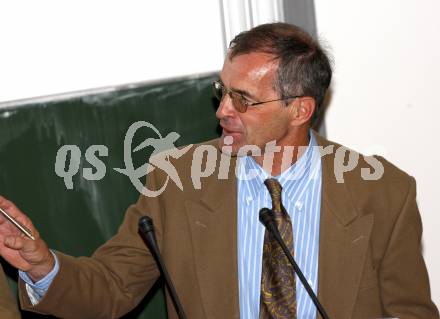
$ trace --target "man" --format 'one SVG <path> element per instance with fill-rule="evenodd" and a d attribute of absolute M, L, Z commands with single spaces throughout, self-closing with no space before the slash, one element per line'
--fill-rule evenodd
<path fill-rule="evenodd" d="M 25 239 L 2 221 L 0 225 L 0 252 L 11 264 L 25 272 L 20 274 L 20 300 L 25 309 L 67 318 L 117 318 L 132 309 L 143 297 L 159 275 L 155 262 L 138 234 L 137 221 L 145 213 L 153 218 L 160 248 L 188 318 L 318 318 L 314 305 L 278 248 L 258 220 L 258 211 L 264 207 L 272 207 L 272 214 L 283 237 L 330 318 L 368 318 L 389 317 L 412 318 L 439 318 L 438 312 L 430 297 L 428 277 L 420 249 L 421 223 L 415 200 L 415 183 L 413 179 L 381 158 L 364 158 L 324 139 L 310 129 L 330 83 L 331 69 L 327 56 L 315 41 L 301 29 L 287 24 L 275 23 L 260 26 L 239 35 L 232 42 L 218 82 L 214 83 L 214 89 L 221 102 L 216 114 L 224 131 L 220 139 L 197 146 L 177 160 L 171 160 L 181 178 L 183 191 L 171 182 L 160 196 L 152 198 L 141 196 L 136 204 L 130 207 L 117 234 L 88 258 L 75 258 L 50 251 L 29 220 L 13 203 L 1 197 L 0 206 L 34 232 L 36 241 Z M 202 155 L 205 166 L 214 166 L 212 174 L 196 183 L 191 175 L 192 163 Z M 167 177 L 165 173 L 155 169 L 147 178 L 148 189 L 160 189 Z M 173 305 L 168 301 L 169 318 L 178 318 Z M 344 162 L 347 154 L 349 163 L 357 161 L 353 167 Z"/>
<path fill-rule="evenodd" d="M 12 296 L 10 289 L 5 276 L 3 270 L 2 266 L 0 264 L 0 318 L 5 319 L 16 319 L 20 318 L 20 315 L 17 306 L 16 302 Z"/>

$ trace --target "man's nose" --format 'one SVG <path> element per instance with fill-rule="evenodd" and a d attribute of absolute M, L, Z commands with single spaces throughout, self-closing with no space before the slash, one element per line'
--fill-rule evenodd
<path fill-rule="evenodd" d="M 218 108 L 216 112 L 216 116 L 218 119 L 222 119 L 222 118 L 235 116 L 237 111 L 233 105 L 231 97 L 227 93 L 222 99 Z"/>

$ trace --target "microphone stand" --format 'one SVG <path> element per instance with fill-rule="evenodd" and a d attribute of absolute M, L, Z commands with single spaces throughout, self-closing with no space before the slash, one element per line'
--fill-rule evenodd
<path fill-rule="evenodd" d="M 329 318 L 320 302 L 317 297 L 308 283 L 301 270 L 295 261 L 289 250 L 282 239 L 279 232 L 273 217 L 273 213 L 270 209 L 266 208 L 262 208 L 259 213 L 259 220 L 276 240 L 279 244 L 293 267 L 295 272 L 298 276 L 301 282 L 318 310 L 320 314 L 323 319 L 329 319 Z"/>
<path fill-rule="evenodd" d="M 181 304 L 174 286 L 167 270 L 163 261 L 162 257 L 158 248 L 156 239 L 154 231 L 154 227 L 153 222 L 151 218 L 147 216 L 142 216 L 139 220 L 138 224 L 139 232 L 145 241 L 147 245 L 157 262 L 159 269 L 163 275 L 170 294 L 178 315 L 180 319 L 187 319 L 186 315 Z"/>

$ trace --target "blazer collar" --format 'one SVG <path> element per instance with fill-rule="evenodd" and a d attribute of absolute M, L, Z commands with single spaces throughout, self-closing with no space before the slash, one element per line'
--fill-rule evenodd
<path fill-rule="evenodd" d="M 350 191 L 351 180 L 347 178 L 344 183 L 337 183 L 335 176 L 335 152 L 341 146 L 335 143 L 330 142 L 313 132 L 321 149 L 322 169 L 322 184 L 320 234 L 318 278 L 318 297 L 331 318 L 347 318 L 351 317 L 359 288 L 370 236 L 374 220 L 372 214 L 363 215 L 357 209 Z"/>
<path fill-rule="evenodd" d="M 229 157 L 231 165 L 229 171 L 229 178 L 219 180 L 217 169 L 206 181 L 199 201 L 186 201 L 185 204 L 188 220 L 191 230 L 192 241 L 197 275 L 202 299 L 202 304 L 207 318 L 239 318 L 239 311 L 237 251 L 237 190 L 235 173 L 236 163 L 236 157 Z M 219 152 L 220 156 L 226 157 Z"/>
<path fill-rule="evenodd" d="M 358 213 L 353 203 L 349 192 L 348 192 L 346 183 L 337 183 L 335 175 L 335 153 L 337 148 L 341 147 L 339 144 L 333 143 L 325 139 L 316 132 L 312 131 L 320 148 L 322 168 L 322 182 L 323 186 L 322 191 L 322 196 L 321 200 L 325 203 L 326 207 L 338 220 L 342 226 L 346 226 L 358 216 Z"/>

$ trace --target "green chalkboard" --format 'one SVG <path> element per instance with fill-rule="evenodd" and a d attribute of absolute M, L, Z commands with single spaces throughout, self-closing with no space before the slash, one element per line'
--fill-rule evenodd
<path fill-rule="evenodd" d="M 173 130 L 181 135 L 176 146 L 207 140 L 218 135 L 218 125 L 215 115 L 215 102 L 212 97 L 210 84 L 218 76 L 212 75 L 193 77 L 151 84 L 120 88 L 112 91 L 78 96 L 68 99 L 56 99 L 49 102 L 28 102 L 23 105 L 0 109 L 0 194 L 14 201 L 32 220 L 51 248 L 76 256 L 87 256 L 115 233 L 123 218 L 125 210 L 140 195 L 126 176 L 112 169 L 125 167 L 123 151 L 124 138 L 128 128 L 137 121 L 148 121 L 164 136 Z M 77 145 L 81 153 L 78 171 L 72 178 L 72 189 L 67 189 L 64 180 L 55 173 L 55 162 L 57 153 L 62 145 Z M 141 304 L 125 318 L 166 318 L 161 281 L 158 282 Z M 109 155 L 99 157 L 106 168 L 105 176 L 98 180 L 86 180 L 83 173 L 83 168 L 97 169 L 85 159 L 85 152 L 92 145 L 106 145 Z M 133 145 L 137 145 L 148 137 L 157 137 L 156 132 L 144 126 L 134 136 Z M 146 162 L 152 150 L 146 150 L 133 153 L 135 168 Z M 16 271 L 5 265 L 7 275 L 16 282 L 17 276 Z M 41 318 L 36 314 L 24 313 L 23 318 Z"/>

